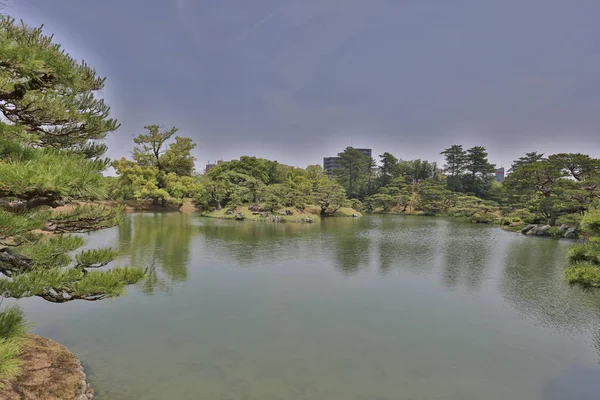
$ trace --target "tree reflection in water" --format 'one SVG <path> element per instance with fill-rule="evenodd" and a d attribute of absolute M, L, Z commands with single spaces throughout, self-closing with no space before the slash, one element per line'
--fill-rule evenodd
<path fill-rule="evenodd" d="M 137 265 L 147 268 L 148 278 L 144 283 L 144 291 L 150 294 L 156 289 L 164 291 L 168 291 L 170 287 L 169 283 L 173 281 L 185 281 L 188 276 L 188 265 L 190 253 L 190 245 L 193 234 L 197 228 L 194 224 L 194 220 L 189 215 L 177 213 L 141 213 L 129 215 L 118 229 L 118 241 L 119 251 L 128 257 L 130 265 Z"/>

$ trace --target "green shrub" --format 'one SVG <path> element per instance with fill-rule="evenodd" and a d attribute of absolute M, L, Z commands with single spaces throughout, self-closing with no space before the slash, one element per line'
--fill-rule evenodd
<path fill-rule="evenodd" d="M 568 251 L 568 257 L 570 262 L 573 263 L 586 262 L 597 265 L 600 265 L 600 245 L 596 243 L 592 242 L 586 242 L 588 243 L 575 244 L 570 247 Z"/>
<path fill-rule="evenodd" d="M 591 209 L 586 212 L 581 221 L 581 226 L 583 230 L 593 235 L 600 235 L 600 209 L 596 208 L 597 209 Z"/>
<path fill-rule="evenodd" d="M 509 226 L 517 224 L 519 224 L 523 225 L 524 223 L 521 219 L 515 216 L 504 216 L 506 217 L 502 217 L 499 221 L 501 225 L 505 226 Z"/>
<path fill-rule="evenodd" d="M 560 236 L 563 236 L 561 235 L 560 235 L 559 228 L 555 226 L 552 226 L 548 231 L 549 235 L 553 237 Z"/>
<path fill-rule="evenodd" d="M 355 210 L 360 211 L 363 209 L 363 205 L 360 200 L 356 199 L 352 198 L 354 199 L 350 199 L 350 207 L 354 209 Z"/>
<path fill-rule="evenodd" d="M 0 312 L 0 339 L 9 339 L 21 337 L 25 335 L 27 328 L 25 321 L 23 311 L 14 305 L 13 307 L 8 307 L 4 310 Z"/>
<path fill-rule="evenodd" d="M 573 224 L 580 223 L 583 217 L 579 214 L 566 214 L 559 217 L 558 216 L 556 223 L 557 225 L 568 224 Z"/>
<path fill-rule="evenodd" d="M 600 267 L 596 265 L 584 264 L 575 264 L 565 270 L 565 279 L 571 284 L 577 284 L 581 285 L 585 287 L 600 287 Z"/>
<path fill-rule="evenodd" d="M 496 217 L 492 214 L 488 214 L 476 213 L 475 214 L 471 216 L 471 220 L 476 223 L 492 223 L 496 221 Z"/>
<path fill-rule="evenodd" d="M 0 392 L 6 383 L 18 375 L 21 370 L 21 362 L 19 358 L 21 351 L 21 347 L 22 341 L 26 333 L 27 327 L 22 310 L 17 307 L 9 307 L 0 312 Z"/>
<path fill-rule="evenodd" d="M 21 343 L 19 340 L 11 339 L 0 339 L 0 390 L 1 392 L 7 382 L 18 376 L 21 370 L 21 362 L 19 358 L 21 347 Z"/>
<path fill-rule="evenodd" d="M 527 209 L 517 209 L 510 214 L 509 217 L 517 220 L 521 222 L 529 224 L 530 223 L 536 223 L 540 222 L 539 217 Z"/>

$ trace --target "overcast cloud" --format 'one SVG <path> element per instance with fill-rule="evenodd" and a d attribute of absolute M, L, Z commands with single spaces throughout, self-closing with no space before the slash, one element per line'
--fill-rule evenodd
<path fill-rule="evenodd" d="M 423 158 L 442 162 L 439 152 L 453 143 L 487 146 L 492 162 L 508 167 L 513 159 L 527 151 L 558 152 L 584 152 L 600 158 L 600 23 L 600 1 L 594 0 L 198 0 L 13 0 L 8 13 L 33 25 L 43 24 L 74 57 L 83 58 L 108 80 L 104 95 L 123 126 L 108 139 L 110 158 L 126 156 L 132 145 L 132 137 L 148 124 L 178 125 L 181 135 L 192 137 L 198 146 L 195 152 L 200 170 L 208 160 L 236 158 L 245 154 L 269 158 L 293 165 L 321 164 L 323 156 L 333 155 L 347 146 L 371 147 L 376 155 L 388 151 L 403 159 Z"/>

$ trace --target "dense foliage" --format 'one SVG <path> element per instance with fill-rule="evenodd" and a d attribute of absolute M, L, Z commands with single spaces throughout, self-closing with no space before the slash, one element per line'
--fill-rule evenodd
<path fill-rule="evenodd" d="M 118 174 L 118 178 L 107 180 L 111 199 L 152 199 L 154 203 L 165 205 L 169 202 L 180 205 L 186 197 L 191 197 L 201 189 L 193 175 L 195 158 L 190 154 L 195 145 L 190 139 L 178 136 L 171 140 L 178 128 L 162 129 L 157 125 L 150 125 L 145 127 L 147 133 L 138 135 L 134 140 L 136 144 L 132 153 L 133 160 L 121 159 L 113 162 L 112 165 Z"/>
<path fill-rule="evenodd" d="M 202 207 L 210 209 L 220 209 L 224 207 L 234 207 L 247 203 L 261 203 L 264 210 L 272 212 L 284 207 L 293 207 L 302 209 L 309 205 L 318 205 L 321 215 L 332 215 L 342 207 L 346 205 L 350 205 L 343 187 L 328 178 L 318 165 L 309 166 L 305 169 L 285 165 L 274 161 L 253 157 L 244 156 L 237 160 L 220 163 L 201 177 L 202 189 L 195 198 L 196 203 Z"/>
<path fill-rule="evenodd" d="M 70 235 L 115 225 L 121 220 L 122 210 L 93 205 L 72 207 L 56 213 L 52 209 L 75 200 L 100 200 L 106 195 L 103 174 L 108 162 L 100 157 L 106 149 L 98 140 L 117 128 L 117 122 L 109 117 L 109 108 L 94 94 L 103 87 L 104 79 L 97 77 L 93 69 L 75 61 L 38 28 L 34 29 L 0 16 L 0 111 L 4 118 L 0 123 L 0 297 L 19 298 L 37 296 L 51 302 L 61 303 L 79 299 L 94 300 L 120 295 L 126 286 L 142 279 L 144 273 L 141 269 L 129 267 L 100 270 L 118 255 L 110 249 L 88 250 L 72 254 L 85 243 L 83 237 Z M 8 308 L 0 312 L 0 382 L 17 374 L 20 339 L 24 333 L 23 315 L 18 309 Z"/>
<path fill-rule="evenodd" d="M 587 238 L 583 243 L 579 243 L 571 246 L 568 254 L 571 265 L 565 272 L 565 277 L 568 282 L 581 285 L 587 287 L 600 287 L 600 208 L 593 208 L 586 212 L 582 219 L 581 223 L 583 231 L 587 234 Z"/>
<path fill-rule="evenodd" d="M 31 28 L 8 17 L 0 16 L 0 111 L 7 120 L 21 128 L 4 128 L 3 132 L 10 131 L 11 135 L 15 133 L 33 143 L 48 147 L 73 150 L 84 154 L 89 157 L 102 154 L 107 149 L 104 145 L 89 141 L 103 139 L 108 132 L 113 131 L 118 127 L 117 121 L 108 117 L 110 109 L 103 100 L 96 97 L 96 93 L 104 87 L 105 79 L 97 76 L 95 71 L 83 62 L 79 63 L 63 51 L 59 44 L 53 43 L 52 36 L 44 35 L 41 28 Z"/>

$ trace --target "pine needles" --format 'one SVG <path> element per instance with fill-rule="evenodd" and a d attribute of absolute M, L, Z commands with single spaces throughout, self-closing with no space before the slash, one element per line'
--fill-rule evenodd
<path fill-rule="evenodd" d="M 11 306 L 0 312 L 0 390 L 4 388 L 5 383 L 17 376 L 21 370 L 21 361 L 18 359 L 21 352 L 21 347 L 27 328 L 22 310 L 15 306 Z"/>

